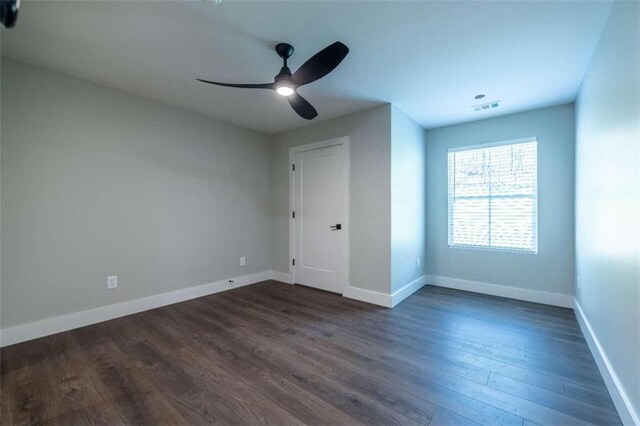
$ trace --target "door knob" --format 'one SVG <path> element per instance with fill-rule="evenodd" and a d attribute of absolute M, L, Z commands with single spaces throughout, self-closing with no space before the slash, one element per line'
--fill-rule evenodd
<path fill-rule="evenodd" d="M 330 226 L 330 229 L 333 230 L 341 230 L 341 224 L 337 224 L 333 226 Z"/>

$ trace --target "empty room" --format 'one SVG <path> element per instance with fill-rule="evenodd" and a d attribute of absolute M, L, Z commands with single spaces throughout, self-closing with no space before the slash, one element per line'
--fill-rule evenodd
<path fill-rule="evenodd" d="M 640 1 L 276 1 L 204 0 L 132 1 L 0 0 L 0 425 L 8 425 L 452 425 L 640 425 Z"/>

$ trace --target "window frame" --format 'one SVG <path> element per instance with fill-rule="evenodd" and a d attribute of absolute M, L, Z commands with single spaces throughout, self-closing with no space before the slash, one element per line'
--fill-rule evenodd
<path fill-rule="evenodd" d="M 538 142 L 537 137 L 531 137 L 502 141 L 470 145 L 449 148 L 447 152 L 447 210 L 448 232 L 447 239 L 449 249 L 475 250 L 501 252 L 537 255 L 539 246 L 538 237 L 538 193 L 538 179 L 539 175 L 538 160 Z M 536 142 L 536 177 L 534 191 L 532 195 L 533 201 L 533 222 L 532 226 L 533 246 L 531 249 L 519 249 L 504 247 L 497 247 L 485 245 L 459 244 L 452 243 L 453 231 L 453 224 L 451 186 L 450 179 L 451 175 L 449 155 L 456 152 L 491 148 L 509 145 L 515 145 Z M 491 202 L 491 196 L 484 197 L 478 196 L 474 198 L 485 198 Z M 508 198 L 514 198 L 518 196 L 511 196 Z M 490 220 L 488 225 L 491 226 Z"/>

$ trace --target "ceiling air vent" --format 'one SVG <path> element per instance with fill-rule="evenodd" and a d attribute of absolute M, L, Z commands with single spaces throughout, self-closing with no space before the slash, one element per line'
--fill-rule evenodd
<path fill-rule="evenodd" d="M 496 108 L 499 106 L 500 102 L 499 99 L 498 101 L 494 101 L 486 103 L 475 105 L 471 107 L 473 110 L 477 112 L 491 109 Z"/>

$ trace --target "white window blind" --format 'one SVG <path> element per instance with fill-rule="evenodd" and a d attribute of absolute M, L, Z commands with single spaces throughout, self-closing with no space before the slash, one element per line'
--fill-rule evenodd
<path fill-rule="evenodd" d="M 482 145 L 450 150 L 448 154 L 449 186 L 449 246 L 455 247 L 481 248 L 530 252 L 537 253 L 537 142 L 534 138 L 497 144 Z"/>

